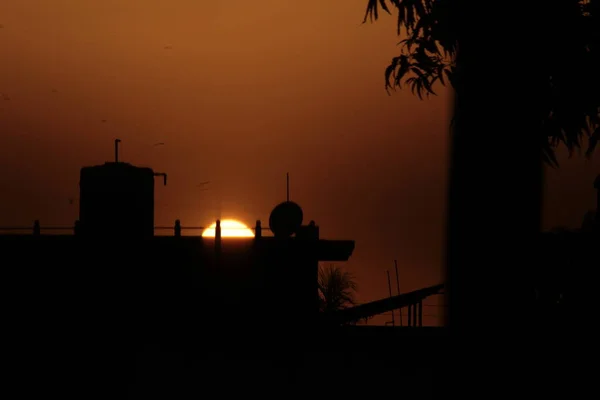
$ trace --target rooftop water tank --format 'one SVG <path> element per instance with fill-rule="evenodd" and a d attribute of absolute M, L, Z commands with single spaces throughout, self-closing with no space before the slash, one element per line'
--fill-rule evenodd
<path fill-rule="evenodd" d="M 150 237 L 154 235 L 154 177 L 160 175 L 164 177 L 164 182 L 166 186 L 166 174 L 156 173 L 150 168 L 137 167 L 131 164 L 118 161 L 118 145 L 120 140 L 116 139 L 115 144 L 115 161 L 96 166 L 82 167 L 80 174 L 80 204 L 79 217 L 81 234 L 88 236 L 115 236 L 138 237 Z"/>

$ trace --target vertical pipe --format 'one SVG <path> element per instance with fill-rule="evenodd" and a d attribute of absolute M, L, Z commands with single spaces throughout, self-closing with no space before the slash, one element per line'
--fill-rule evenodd
<path fill-rule="evenodd" d="M 389 270 L 387 270 L 387 278 L 388 282 L 389 294 L 390 298 L 392 298 L 392 293 L 390 275 Z M 393 309 L 392 312 L 392 326 L 395 326 L 395 314 Z"/>
<path fill-rule="evenodd" d="M 153 176 L 162 176 L 163 178 L 163 182 L 165 187 L 167 184 L 167 174 L 165 173 L 161 173 L 157 172 L 153 174 L 155 175 Z"/>
<path fill-rule="evenodd" d="M 286 173 L 286 201 L 290 202 L 289 185 L 289 173 Z"/>
<path fill-rule="evenodd" d="M 400 295 L 399 276 L 397 261 L 396 258 L 394 261 L 396 277 L 397 289 L 397 294 Z M 403 326 L 403 319 L 402 312 L 402 308 L 399 309 L 400 317 L 400 326 Z"/>

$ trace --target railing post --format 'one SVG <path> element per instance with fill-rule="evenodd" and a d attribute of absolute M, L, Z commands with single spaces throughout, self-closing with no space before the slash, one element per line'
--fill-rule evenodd
<path fill-rule="evenodd" d="M 181 236 L 181 226 L 180 221 L 178 218 L 175 222 L 174 229 L 174 236 L 179 237 Z"/>
<path fill-rule="evenodd" d="M 259 220 L 256 221 L 255 234 L 255 238 L 261 238 L 262 234 L 262 232 L 261 221 Z"/>
<path fill-rule="evenodd" d="M 413 312 L 413 318 L 412 316 L 413 326 L 416 327 L 417 325 L 417 311 L 418 303 L 415 303 L 412 308 Z"/>
<path fill-rule="evenodd" d="M 422 327 L 422 310 L 423 304 L 422 306 L 422 301 L 419 301 L 418 306 L 418 324 L 416 324 L 420 327 Z"/>
<path fill-rule="evenodd" d="M 74 235 L 80 235 L 81 233 L 81 225 L 79 220 L 76 220 L 74 224 Z"/>
<path fill-rule="evenodd" d="M 218 251 L 220 251 L 221 247 L 221 222 L 218 218 L 216 221 L 215 232 L 215 249 Z"/>
<path fill-rule="evenodd" d="M 411 327 L 413 326 L 413 323 L 412 318 L 413 314 L 412 310 L 413 306 L 414 305 L 410 304 L 408 306 L 408 326 Z"/>
<path fill-rule="evenodd" d="M 319 228 L 316 224 L 314 220 L 312 220 L 309 222 L 309 226 L 311 231 L 310 235 L 312 239 L 319 240 Z"/>
<path fill-rule="evenodd" d="M 33 231 L 33 235 L 40 235 L 41 231 L 40 222 L 39 220 L 35 220 L 34 222 Z"/>

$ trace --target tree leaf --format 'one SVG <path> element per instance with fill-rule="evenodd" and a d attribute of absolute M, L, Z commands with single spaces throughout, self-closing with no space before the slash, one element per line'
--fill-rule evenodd
<path fill-rule="evenodd" d="M 591 135 L 590 135 L 588 148 L 586 152 L 586 157 L 591 157 L 597 145 L 600 140 L 600 127 L 599 125 Z"/>
<path fill-rule="evenodd" d="M 584 136 L 590 139 L 585 154 L 590 158 L 598 146 L 600 119 L 600 31 L 600 0 L 590 1 L 571 0 L 559 2 L 546 2 L 540 11 L 545 17 L 538 29 L 546 30 L 545 41 L 537 44 L 548 63 L 531 79 L 547 83 L 546 100 L 532 111 L 540 115 L 539 131 L 531 134 L 539 134 L 544 143 L 543 154 L 544 162 L 551 166 L 559 166 L 553 150 L 558 146 L 565 146 L 571 155 L 581 151 Z M 437 80 L 443 85 L 450 84 L 459 96 L 461 91 L 461 75 L 455 69 L 455 58 L 458 47 L 454 0 L 368 0 L 366 18 L 377 19 L 379 6 L 389 14 L 394 7 L 397 12 L 397 34 L 404 30 L 403 38 L 398 44 L 401 52 L 386 69 L 386 90 L 396 87 L 400 88 L 403 83 L 409 86 L 412 93 L 421 99 L 431 94 L 435 95 L 434 86 Z"/>

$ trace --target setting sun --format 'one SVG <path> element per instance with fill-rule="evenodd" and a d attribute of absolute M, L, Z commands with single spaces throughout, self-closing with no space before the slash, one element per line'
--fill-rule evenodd
<path fill-rule="evenodd" d="M 254 232 L 250 229 L 243 223 L 236 220 L 228 219 L 221 221 L 221 237 L 254 237 Z M 205 237 L 215 237 L 216 222 L 215 222 L 203 231 L 202 236 Z"/>

